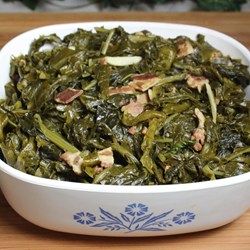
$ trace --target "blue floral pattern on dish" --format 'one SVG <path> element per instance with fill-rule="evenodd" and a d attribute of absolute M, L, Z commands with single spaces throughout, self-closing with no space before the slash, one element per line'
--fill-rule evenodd
<path fill-rule="evenodd" d="M 148 207 L 140 203 L 136 204 L 137 203 L 132 203 L 134 204 L 129 204 L 125 209 L 125 213 L 129 214 L 127 215 L 135 216 L 135 214 L 138 216 L 144 215 L 148 210 Z"/>
<path fill-rule="evenodd" d="M 88 213 L 82 212 L 78 212 L 80 213 L 76 213 L 74 216 L 74 220 L 81 224 L 84 224 L 88 225 L 94 223 L 96 220 L 95 216 L 93 214 L 86 212 Z"/>
<path fill-rule="evenodd" d="M 99 208 L 101 212 L 97 215 L 87 212 L 82 211 L 77 213 L 73 215 L 73 219 L 78 223 L 92 227 L 96 227 L 103 228 L 103 230 L 118 231 L 123 231 L 128 233 L 135 231 L 163 231 L 170 227 L 187 224 L 192 222 L 195 218 L 195 213 L 187 211 L 172 215 L 175 211 L 173 209 L 160 214 L 156 214 L 150 211 L 148 207 L 144 204 L 138 203 L 131 203 L 126 206 L 123 212 L 119 213 L 119 215 L 114 215 L 107 211 L 102 208 Z"/>
<path fill-rule="evenodd" d="M 183 212 L 178 214 L 173 218 L 173 222 L 180 225 L 185 224 L 192 222 L 192 220 L 196 219 L 195 218 L 195 214 L 191 212 Z"/>

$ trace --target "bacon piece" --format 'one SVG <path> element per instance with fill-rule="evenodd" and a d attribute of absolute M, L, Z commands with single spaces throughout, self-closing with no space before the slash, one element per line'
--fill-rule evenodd
<path fill-rule="evenodd" d="M 138 132 L 138 130 L 137 126 L 133 126 L 129 128 L 128 131 L 129 133 L 133 135 L 137 132 Z M 142 134 L 145 135 L 148 129 L 148 128 L 144 126 L 141 131 Z"/>
<path fill-rule="evenodd" d="M 105 57 L 99 59 L 99 63 L 102 65 L 107 65 L 107 59 L 106 61 Z"/>
<path fill-rule="evenodd" d="M 154 77 L 156 77 L 156 75 L 152 73 L 144 73 L 140 74 L 136 74 L 132 76 L 132 80 L 146 80 L 150 79 Z"/>
<path fill-rule="evenodd" d="M 137 127 L 135 126 L 133 126 L 129 128 L 128 131 L 129 133 L 133 135 L 136 134 L 137 130 Z"/>
<path fill-rule="evenodd" d="M 195 140 L 195 143 L 193 147 L 196 151 L 201 151 L 205 142 L 205 130 L 204 128 L 205 118 L 202 112 L 197 108 L 195 108 L 195 114 L 199 121 L 198 127 L 194 130 L 192 135 L 191 138 L 193 140 Z"/>
<path fill-rule="evenodd" d="M 121 110 L 126 113 L 130 113 L 129 114 L 135 117 L 142 113 L 144 110 L 145 105 L 148 101 L 148 97 L 146 93 L 142 93 L 144 94 L 137 95 L 137 99 L 136 101 L 132 100 L 131 99 L 130 103 L 124 106 L 123 106 Z"/>
<path fill-rule="evenodd" d="M 145 104 L 139 103 L 136 101 L 132 100 L 131 102 L 130 100 L 130 103 L 124 106 L 123 106 L 121 110 L 126 113 L 128 113 L 134 117 L 135 117 L 142 113 L 144 109 Z"/>
<path fill-rule="evenodd" d="M 188 40 L 184 40 L 180 41 L 177 45 L 178 48 L 177 57 L 184 57 L 188 55 L 193 53 L 194 51 L 194 50 L 191 44 Z"/>
<path fill-rule="evenodd" d="M 203 147 L 205 140 L 205 132 L 204 128 L 196 128 L 194 131 L 192 137 L 191 135 L 191 139 L 196 141 L 193 147 L 196 151 L 201 151 Z"/>
<path fill-rule="evenodd" d="M 111 87 L 110 86 L 108 95 L 111 96 L 117 94 L 134 94 L 136 91 L 133 87 L 129 86 L 123 86 L 121 87 Z"/>
<path fill-rule="evenodd" d="M 74 172 L 78 175 L 80 175 L 82 172 L 81 166 L 83 162 L 83 160 L 81 156 L 80 157 L 80 152 L 73 153 L 69 152 L 66 152 L 64 153 L 59 157 L 63 160 L 70 166 L 71 166 Z"/>
<path fill-rule="evenodd" d="M 111 147 L 98 151 L 98 156 L 101 163 L 100 162 L 101 167 L 106 168 L 112 167 L 114 163 L 114 161 L 113 152 Z"/>
<path fill-rule="evenodd" d="M 59 93 L 55 96 L 55 101 L 59 103 L 66 104 L 70 103 L 71 102 L 78 97 L 83 93 L 83 90 L 70 88 L 68 88 Z"/>
<path fill-rule="evenodd" d="M 144 73 L 146 74 L 142 74 L 133 76 L 133 81 L 131 81 L 128 85 L 132 87 L 136 90 L 142 91 L 143 92 L 149 89 L 159 83 L 160 79 L 160 78 L 154 75 L 149 73 Z"/>
<path fill-rule="evenodd" d="M 148 94 L 147 93 L 144 93 L 140 94 L 136 96 L 137 98 L 137 102 L 144 104 L 147 104 L 148 102 Z"/>
<path fill-rule="evenodd" d="M 94 168 L 94 173 L 97 174 L 101 173 L 104 169 L 104 168 L 98 165 L 96 166 L 94 166 L 93 170 Z"/>
<path fill-rule="evenodd" d="M 147 73 L 143 74 L 137 74 L 132 77 L 132 80 L 128 85 L 120 87 L 110 87 L 109 90 L 109 96 L 111 96 L 117 94 L 132 94 L 136 93 L 136 90 L 142 91 L 143 92 L 156 85 L 160 80 L 160 78 L 155 76 L 155 75 L 150 73 Z"/>
<path fill-rule="evenodd" d="M 207 83 L 209 83 L 209 80 L 206 78 L 202 76 L 196 76 L 188 75 L 187 78 L 187 83 L 190 88 L 197 88 L 199 92 L 200 93 L 202 89 L 203 86 Z"/>

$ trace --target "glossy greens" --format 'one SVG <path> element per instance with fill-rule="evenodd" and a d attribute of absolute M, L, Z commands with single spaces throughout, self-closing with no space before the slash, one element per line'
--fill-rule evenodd
<path fill-rule="evenodd" d="M 247 67 L 239 60 L 226 56 L 206 42 L 204 35 L 198 35 L 196 40 L 181 36 L 171 39 L 162 38 L 146 31 L 129 34 L 120 27 L 110 30 L 100 27 L 93 32 L 80 29 L 76 32 L 68 35 L 62 39 L 55 34 L 40 37 L 32 43 L 28 54 L 12 58 L 10 69 L 10 82 L 5 85 L 6 99 L 0 101 L 0 146 L 4 160 L 13 167 L 28 174 L 46 178 L 86 183 L 125 185 L 149 185 L 198 182 L 223 178 L 242 174 L 250 171 L 250 134 L 249 101 L 245 100 L 244 88 L 249 85 L 250 77 Z"/>

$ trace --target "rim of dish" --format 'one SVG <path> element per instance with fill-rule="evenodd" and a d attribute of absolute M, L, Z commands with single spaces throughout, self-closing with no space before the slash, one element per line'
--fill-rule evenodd
<path fill-rule="evenodd" d="M 147 28 L 151 29 L 155 27 L 162 27 L 166 26 L 174 28 L 178 28 L 180 30 L 184 30 L 191 29 L 198 34 L 203 32 L 221 39 L 230 43 L 237 47 L 244 54 L 247 59 L 250 67 L 250 51 L 242 44 L 234 38 L 216 30 L 201 26 L 178 23 L 170 23 L 139 21 L 97 21 L 95 22 L 82 22 L 62 23 L 43 26 L 32 29 L 24 32 L 14 37 L 5 44 L 0 51 L 0 59 L 4 53 L 8 48 L 10 46 L 17 40 L 30 34 L 35 33 L 34 39 L 42 34 L 41 32 L 47 31 L 51 32 L 56 33 L 56 28 L 71 27 L 75 27 L 75 29 L 80 28 L 92 29 L 98 26 L 103 26 L 108 25 L 107 29 L 108 28 L 120 26 L 133 24 L 133 27 L 129 27 L 138 31 L 142 29 L 147 29 Z M 84 26 L 90 26 L 88 27 L 82 27 Z M 126 29 L 128 28 L 124 27 L 126 31 Z M 137 27 L 139 28 L 134 28 Z"/>
<path fill-rule="evenodd" d="M 177 192 L 192 191 L 211 188 L 226 187 L 224 186 L 234 185 L 250 181 L 250 172 L 236 176 L 215 180 L 211 180 L 202 182 L 179 184 L 168 184 L 162 185 L 142 186 L 108 185 L 70 182 L 48 179 L 27 174 L 18 170 L 1 160 L 0 161 L 0 170 L 6 174 L 24 182 L 40 186 L 61 189 L 74 190 L 78 191 L 120 193 L 162 193 Z M 162 26 L 177 27 L 183 29 L 192 29 L 192 31 L 199 33 L 206 33 L 212 35 L 230 43 L 239 49 L 239 51 L 243 53 L 248 61 L 250 67 L 250 51 L 243 45 L 235 39 L 221 32 L 208 28 L 202 26 L 172 23 L 125 21 L 99 21 L 97 22 L 84 22 L 74 23 L 56 24 L 39 27 L 25 32 L 15 37 L 4 45 L 0 52 L 0 61 L 3 57 L 5 50 L 19 39 L 33 33 L 42 32 L 53 29 L 56 30 L 55 27 L 59 28 L 68 27 L 83 28 L 82 25 L 91 26 L 91 29 L 99 25 L 121 26 L 130 24 L 144 26 L 149 28 Z"/>
<path fill-rule="evenodd" d="M 16 169 L 4 162 L 5 161 L 0 160 L 0 170 L 6 174 L 14 178 L 22 181 L 28 183 L 40 186 L 43 186 L 51 188 L 72 190 L 92 192 L 109 193 L 170 193 L 176 192 L 195 191 L 203 189 L 215 188 L 228 186 L 235 185 L 245 182 L 250 182 L 250 172 L 235 176 L 216 180 L 212 180 L 201 182 L 192 183 L 176 184 L 153 185 L 151 186 L 139 186 L 111 185 L 107 185 L 87 183 L 80 183 L 67 181 L 63 181 L 44 178 L 31 175 L 20 171 Z"/>

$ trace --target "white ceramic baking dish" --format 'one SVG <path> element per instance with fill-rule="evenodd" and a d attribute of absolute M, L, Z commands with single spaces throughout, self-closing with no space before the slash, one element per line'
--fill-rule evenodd
<path fill-rule="evenodd" d="M 22 216 L 29 221 L 44 228 L 71 233 L 107 236 L 153 236 L 186 233 L 209 229 L 221 226 L 236 219 L 250 208 L 250 173 L 224 179 L 191 184 L 181 184 L 158 186 L 105 186 L 93 184 L 86 184 L 58 181 L 40 178 L 23 173 L 0 161 L 0 180 L 1 188 L 10 205 Z M 93 22 L 55 25 L 43 27 L 29 31 L 18 36 L 5 45 L 0 54 L 0 98 L 4 97 L 4 85 L 9 79 L 9 63 L 12 55 L 16 56 L 22 53 L 27 53 L 31 42 L 43 34 L 56 33 L 62 37 L 78 28 L 91 29 L 98 26 L 113 27 L 120 25 L 130 32 L 140 31 L 146 29 L 158 35 L 166 37 L 175 37 L 179 35 L 185 35 L 194 39 L 198 33 L 204 34 L 207 41 L 224 53 L 237 58 L 241 58 L 243 63 L 250 65 L 250 53 L 245 47 L 235 40 L 221 33 L 208 29 L 196 26 L 173 24 L 141 22 Z"/>

